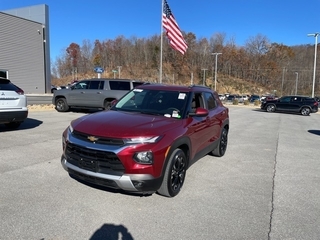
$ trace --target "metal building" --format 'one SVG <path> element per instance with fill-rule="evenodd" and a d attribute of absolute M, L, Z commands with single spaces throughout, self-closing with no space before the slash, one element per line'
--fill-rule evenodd
<path fill-rule="evenodd" d="M 35 93 L 39 94 L 51 92 L 51 80 L 50 57 L 49 32 L 49 10 L 46 4 L 39 5 L 3 11 L 0 12 L 0 75 L 9 78 L 13 83 L 17 85 L 25 91 L 25 93 Z"/>

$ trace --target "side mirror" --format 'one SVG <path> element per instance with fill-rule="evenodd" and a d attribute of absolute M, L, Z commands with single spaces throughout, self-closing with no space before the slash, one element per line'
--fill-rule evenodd
<path fill-rule="evenodd" d="M 196 108 L 195 112 L 189 112 L 189 116 L 205 117 L 206 116 L 209 114 L 209 111 L 206 109 L 199 107 L 197 108 Z"/>

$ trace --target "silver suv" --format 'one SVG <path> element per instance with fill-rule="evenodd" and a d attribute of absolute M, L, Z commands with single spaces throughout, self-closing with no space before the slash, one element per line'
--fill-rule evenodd
<path fill-rule="evenodd" d="M 15 85 L 8 79 L 0 77 L 0 124 L 5 124 L 6 127 L 14 129 L 19 127 L 22 122 L 26 119 L 28 115 L 27 100 L 23 90 Z"/>
<path fill-rule="evenodd" d="M 133 80 L 125 79 L 109 79 L 98 78 L 94 79 L 81 80 L 68 89 L 63 89 L 54 91 L 52 102 L 55 106 L 56 110 L 60 112 L 65 112 L 72 108 L 80 108 L 91 109 L 95 108 L 100 109 L 109 109 L 111 106 L 111 102 L 120 98 L 132 89 L 139 85 L 143 84 L 143 82 Z"/>

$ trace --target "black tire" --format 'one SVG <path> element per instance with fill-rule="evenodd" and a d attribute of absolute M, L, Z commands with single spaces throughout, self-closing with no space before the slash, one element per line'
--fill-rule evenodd
<path fill-rule="evenodd" d="M 180 191 L 183 185 L 185 179 L 187 163 L 185 154 L 181 149 L 177 148 L 172 153 L 168 161 L 167 168 L 166 166 L 164 177 L 161 186 L 157 192 L 161 195 L 168 197 L 173 197 L 177 195 Z"/>
<path fill-rule="evenodd" d="M 266 111 L 269 112 L 275 112 L 275 105 L 271 104 L 268 104 L 266 107 Z"/>
<path fill-rule="evenodd" d="M 309 116 L 311 112 L 310 108 L 306 107 L 303 107 L 301 110 L 301 114 L 304 116 Z"/>
<path fill-rule="evenodd" d="M 11 123 L 6 123 L 5 126 L 10 129 L 16 129 L 20 126 L 22 122 L 9 122 Z"/>
<path fill-rule="evenodd" d="M 111 102 L 107 101 L 105 101 L 104 104 L 104 108 L 105 110 L 109 110 L 111 107 Z"/>
<path fill-rule="evenodd" d="M 65 112 L 69 110 L 69 106 L 68 105 L 65 98 L 60 98 L 56 100 L 56 104 L 54 105 L 56 105 L 55 109 L 59 112 Z"/>
<path fill-rule="evenodd" d="M 221 132 L 220 139 L 219 138 L 219 143 L 216 149 L 215 149 L 211 152 L 213 156 L 222 157 L 225 153 L 227 148 L 228 140 L 228 130 L 225 128 L 223 128 Z"/>

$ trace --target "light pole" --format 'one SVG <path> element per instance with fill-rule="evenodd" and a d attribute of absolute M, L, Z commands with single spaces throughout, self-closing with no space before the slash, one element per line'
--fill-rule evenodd
<path fill-rule="evenodd" d="M 283 89 L 284 81 L 284 77 L 286 69 L 287 68 L 283 67 L 282 78 L 281 91 L 281 96 L 283 96 Z"/>
<path fill-rule="evenodd" d="M 297 91 L 298 81 L 298 77 L 299 73 L 297 72 L 295 72 L 296 76 L 296 80 L 295 91 L 295 95 L 297 95 Z"/>
<path fill-rule="evenodd" d="M 217 72 L 217 59 L 218 55 L 223 54 L 221 53 L 212 53 L 212 55 L 215 55 L 215 76 L 214 89 L 216 92 L 216 86 Z"/>
<path fill-rule="evenodd" d="M 311 36 L 315 37 L 315 48 L 314 63 L 313 79 L 312 92 L 312 99 L 314 96 L 315 80 L 316 68 L 317 52 L 317 38 L 319 34 L 320 33 L 312 33 L 314 34 L 309 34 L 306 36 Z"/>
<path fill-rule="evenodd" d="M 205 84 L 204 85 L 205 82 L 205 71 L 209 69 L 200 69 L 204 71 L 203 78 L 203 87 Z"/>

